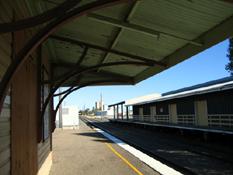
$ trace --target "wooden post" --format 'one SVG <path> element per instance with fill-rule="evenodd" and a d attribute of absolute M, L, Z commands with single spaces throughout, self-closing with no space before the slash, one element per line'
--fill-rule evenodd
<path fill-rule="evenodd" d="M 177 124 L 177 107 L 175 103 L 173 104 L 169 104 L 169 119 L 170 123 L 175 124 Z"/>
<path fill-rule="evenodd" d="M 118 108 L 119 108 L 117 104 L 117 120 L 118 118 Z"/>
<path fill-rule="evenodd" d="M 11 110 L 12 108 L 11 115 L 11 174 L 36 175 L 38 169 L 37 144 L 37 130 L 38 108 L 39 106 L 37 92 L 38 92 L 37 65 L 35 59 L 33 58 L 26 60 L 14 76 L 12 82 L 12 90 L 11 95 L 12 99 Z M 17 53 L 24 44 L 25 38 L 23 31 L 15 33 L 15 49 Z"/>
<path fill-rule="evenodd" d="M 113 107 L 114 117 L 114 121 L 115 119 L 116 116 L 115 115 L 116 110 L 115 112 L 115 104 Z"/>
<path fill-rule="evenodd" d="M 201 126 L 208 126 L 208 117 L 207 102 L 206 100 L 197 100 L 199 101 L 195 101 L 195 108 L 196 118 L 196 122 L 195 120 L 196 125 Z"/>
<path fill-rule="evenodd" d="M 121 112 L 122 114 L 121 115 L 123 121 L 123 104 L 121 104 Z"/>

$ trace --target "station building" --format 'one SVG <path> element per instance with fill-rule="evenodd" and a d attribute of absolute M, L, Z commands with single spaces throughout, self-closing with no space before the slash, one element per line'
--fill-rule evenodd
<path fill-rule="evenodd" d="M 132 116 L 117 116 L 118 112 L 116 112 L 115 119 L 121 120 L 122 119 L 127 119 L 133 121 L 162 124 L 176 127 L 179 126 L 184 126 L 206 128 L 212 128 L 223 130 L 233 130 L 233 76 L 224 78 L 185 88 L 161 94 L 154 94 L 136 98 L 128 100 L 120 104 L 125 104 L 128 110 L 131 107 L 133 111 Z"/>
<path fill-rule="evenodd" d="M 69 94 L 86 86 L 109 85 L 134 85 L 175 65 L 233 36 L 233 4 L 228 0 L 194 0 L 190 1 L 184 0 L 177 1 L 151 0 L 66 0 L 0 0 L 0 133 L 0 175 L 25 175 L 48 174 L 52 163 L 52 135 L 55 125 L 55 115 L 59 106 L 53 106 L 53 98 L 59 95 L 56 90 L 62 87 L 70 87 L 62 93 L 62 97 L 59 102 L 60 104 Z M 164 101 L 161 108 L 157 113 L 165 116 L 168 106 Z M 187 113 L 182 110 L 182 113 L 189 114 L 193 112 L 191 108 Z M 142 109 L 140 107 L 135 107 L 135 112 Z M 148 109 L 143 109 L 143 116 L 145 114 Z M 178 103 L 176 112 L 180 112 Z M 177 122 L 179 117 L 177 114 Z"/>

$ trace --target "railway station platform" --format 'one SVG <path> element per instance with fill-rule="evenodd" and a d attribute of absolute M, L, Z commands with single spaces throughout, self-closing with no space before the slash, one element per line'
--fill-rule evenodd
<path fill-rule="evenodd" d="M 109 121 L 114 123 L 118 123 L 131 125 L 135 125 L 145 127 L 163 128 L 167 129 L 171 129 L 175 130 L 176 129 L 178 130 L 189 131 L 202 133 L 217 134 L 229 135 L 233 135 L 233 131 L 231 128 L 227 129 L 223 128 L 214 128 L 208 127 L 192 126 L 188 125 L 170 124 L 172 123 L 167 124 L 157 123 L 142 121 L 138 121 L 130 119 L 129 120 L 115 119 L 110 119 Z"/>
<path fill-rule="evenodd" d="M 143 175 L 155 175 L 159 174 L 138 159 L 109 140 L 89 127 L 83 122 L 81 120 L 79 129 L 73 130 L 66 130 L 56 129 L 53 135 L 53 163 L 52 167 L 50 171 L 50 175 L 72 175 L 76 174 L 83 175 L 117 175 L 121 174 L 128 175 L 132 175 L 136 174 Z"/>
<path fill-rule="evenodd" d="M 90 121 L 90 123 L 96 127 L 98 127 L 116 137 L 122 140 L 128 144 L 140 150 L 154 158 L 160 161 L 184 174 L 194 174 L 213 175 L 217 175 L 221 174 L 225 175 L 229 174 L 233 174 L 233 163 L 232 154 L 233 156 L 232 145 L 228 142 L 224 143 L 220 141 L 214 141 L 210 140 L 206 141 L 199 137 L 188 136 L 183 137 L 175 132 L 161 132 L 158 130 L 148 130 L 142 127 L 135 127 L 135 125 L 129 125 L 117 123 L 110 122 L 105 119 L 93 119 L 85 117 L 81 119 L 86 122 Z"/>

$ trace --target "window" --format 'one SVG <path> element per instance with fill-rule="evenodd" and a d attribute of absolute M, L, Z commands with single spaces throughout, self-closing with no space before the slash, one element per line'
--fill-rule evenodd
<path fill-rule="evenodd" d="M 47 70 L 43 64 L 41 67 L 41 111 L 42 111 L 44 103 L 45 103 L 47 96 L 48 98 L 49 93 L 49 89 L 50 89 L 48 84 L 46 84 L 43 82 L 49 79 L 49 74 Z M 49 133 L 50 129 L 49 130 L 50 113 L 50 105 L 48 104 L 45 110 L 44 117 L 43 115 L 42 122 L 42 130 L 43 140 L 45 140 L 49 137 Z"/>

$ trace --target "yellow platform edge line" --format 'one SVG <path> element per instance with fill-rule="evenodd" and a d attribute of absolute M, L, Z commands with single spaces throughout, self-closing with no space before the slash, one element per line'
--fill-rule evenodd
<path fill-rule="evenodd" d="M 135 172 L 139 175 L 145 175 L 141 172 L 133 165 L 125 158 L 112 147 L 109 143 L 105 143 L 110 150 L 121 159 L 122 159 L 124 163 L 125 163 Z"/>

